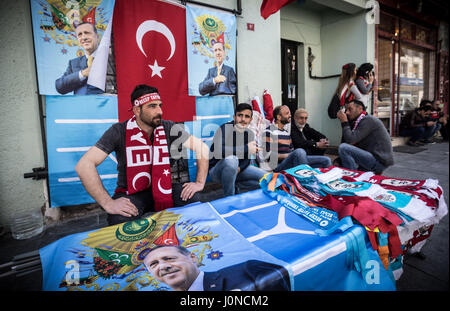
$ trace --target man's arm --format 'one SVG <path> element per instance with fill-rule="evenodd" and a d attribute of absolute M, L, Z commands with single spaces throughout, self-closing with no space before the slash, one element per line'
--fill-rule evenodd
<path fill-rule="evenodd" d="M 137 209 L 131 202 L 129 199 L 123 197 L 116 200 L 112 199 L 109 194 L 105 189 L 103 185 L 100 177 L 96 168 L 99 164 L 100 165 L 105 159 L 109 155 L 94 145 L 86 152 L 76 165 L 75 169 L 82 183 L 86 190 L 105 211 L 110 214 L 117 214 L 128 217 L 139 215 Z"/>
<path fill-rule="evenodd" d="M 206 95 L 214 90 L 216 86 L 213 80 L 213 76 L 210 74 L 211 70 L 208 70 L 207 76 L 205 78 L 199 85 L 199 93 L 202 95 Z"/>
<path fill-rule="evenodd" d="M 197 157 L 197 173 L 196 182 L 191 182 L 183 184 L 183 189 L 181 193 L 181 199 L 186 200 L 190 199 L 195 193 L 203 190 L 206 180 L 208 172 L 209 162 L 209 150 L 206 144 L 199 139 L 191 135 L 183 144 L 183 147 L 187 148 L 195 152 Z"/>

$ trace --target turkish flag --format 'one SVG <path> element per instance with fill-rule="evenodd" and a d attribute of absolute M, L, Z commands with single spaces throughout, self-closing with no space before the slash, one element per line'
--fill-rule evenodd
<path fill-rule="evenodd" d="M 133 114 L 127 109 L 131 108 L 130 96 L 135 87 L 140 84 L 146 84 L 158 88 L 163 104 L 163 119 L 179 122 L 192 120 L 195 113 L 195 97 L 188 96 L 187 46 L 186 35 L 186 19 L 184 6 L 155 0 L 116 0 L 114 12 L 113 26 L 116 68 L 117 90 L 118 88 L 119 121 L 128 120 Z"/>
<path fill-rule="evenodd" d="M 271 15 L 275 13 L 279 10 L 284 6 L 290 3 L 296 1 L 294 0 L 263 0 L 260 11 L 263 18 L 266 19 Z"/>

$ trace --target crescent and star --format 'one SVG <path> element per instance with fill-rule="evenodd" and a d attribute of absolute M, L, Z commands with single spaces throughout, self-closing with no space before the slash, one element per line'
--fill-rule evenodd
<path fill-rule="evenodd" d="M 171 59 L 174 54 L 176 48 L 176 44 L 175 39 L 172 33 L 169 28 L 165 25 L 161 23 L 154 20 L 147 20 L 140 24 L 136 32 L 136 41 L 141 52 L 147 57 L 147 55 L 143 49 L 142 44 L 142 40 L 145 34 L 151 31 L 154 31 L 162 34 L 168 41 L 170 45 L 171 51 L 167 61 Z M 166 68 L 159 65 L 156 59 L 152 65 L 147 65 L 151 68 L 152 72 L 151 77 L 157 75 L 162 79 L 161 71 Z"/>

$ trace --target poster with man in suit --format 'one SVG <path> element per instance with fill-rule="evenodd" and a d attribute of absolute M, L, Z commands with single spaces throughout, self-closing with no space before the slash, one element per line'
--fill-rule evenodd
<path fill-rule="evenodd" d="M 236 18 L 233 14 L 198 7 L 193 5 L 186 5 L 186 18 L 188 69 L 188 87 L 190 96 L 205 96 L 228 95 L 235 95 L 237 86 L 236 67 Z"/>
<path fill-rule="evenodd" d="M 39 92 L 42 95 L 85 95 L 107 93 L 115 93 L 115 90 L 106 90 L 106 76 L 107 72 L 113 11 L 115 0 L 31 0 L 31 7 Z"/>

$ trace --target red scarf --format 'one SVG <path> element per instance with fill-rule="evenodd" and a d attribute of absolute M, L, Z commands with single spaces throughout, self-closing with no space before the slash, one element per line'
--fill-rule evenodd
<path fill-rule="evenodd" d="M 148 189 L 151 185 L 156 212 L 169 208 L 173 207 L 171 177 L 169 152 L 165 132 L 162 124 L 154 129 L 154 138 L 152 143 L 147 134 L 139 128 L 134 115 L 126 124 L 126 137 L 127 181 L 127 185 L 128 189 L 118 189 L 115 191 L 123 191 L 130 195 Z"/>
<path fill-rule="evenodd" d="M 354 132 L 362 119 L 367 115 L 367 112 L 366 111 L 362 111 L 362 113 L 360 115 L 354 123 L 353 127 L 352 132 Z"/>

